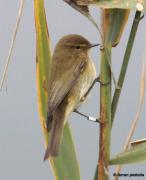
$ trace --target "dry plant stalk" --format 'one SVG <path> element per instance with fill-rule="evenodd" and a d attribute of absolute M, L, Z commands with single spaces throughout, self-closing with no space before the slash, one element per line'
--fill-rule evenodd
<path fill-rule="evenodd" d="M 21 0 L 20 2 L 19 9 L 17 17 L 16 24 L 14 28 L 14 33 L 13 31 L 12 39 L 10 45 L 9 52 L 8 50 L 8 55 L 6 61 L 6 62 L 2 76 L 0 84 L 0 92 L 2 89 L 3 85 L 6 78 L 7 73 L 9 65 L 11 60 L 11 56 L 13 51 L 14 45 L 16 38 L 20 23 L 23 12 L 25 0 Z"/>
<path fill-rule="evenodd" d="M 124 152 L 129 148 L 130 142 L 135 131 L 137 125 L 140 118 L 140 117 L 142 110 L 144 102 L 144 98 L 146 85 L 146 48 L 145 48 L 143 57 L 142 66 L 141 75 L 140 86 L 140 90 L 139 103 L 137 112 L 132 124 L 131 128 L 127 137 L 125 144 L 123 148 L 123 152 Z M 120 166 L 119 164 L 116 168 L 116 174 L 120 173 L 120 172 L 122 168 L 121 164 Z M 118 180 L 118 176 L 115 176 L 114 180 Z"/>

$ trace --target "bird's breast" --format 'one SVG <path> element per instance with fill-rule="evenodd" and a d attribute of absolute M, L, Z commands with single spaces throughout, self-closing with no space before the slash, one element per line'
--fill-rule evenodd
<path fill-rule="evenodd" d="M 96 69 L 94 64 L 92 60 L 90 59 L 88 63 L 87 64 L 86 68 L 85 69 L 81 75 L 80 80 L 79 79 L 80 83 L 79 82 L 80 89 L 80 97 L 82 98 L 88 90 L 92 84 L 96 77 Z"/>

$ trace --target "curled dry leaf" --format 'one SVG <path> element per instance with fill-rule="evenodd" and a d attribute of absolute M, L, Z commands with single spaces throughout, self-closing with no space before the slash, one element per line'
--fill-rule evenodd
<path fill-rule="evenodd" d="M 111 1 L 107 0 L 73 0 L 79 5 L 94 5 L 94 4 L 102 8 L 112 8 L 127 9 L 142 11 L 145 11 L 146 7 L 146 1 L 144 0 L 138 0 L 140 1 L 136 0 L 138 1 L 134 0 L 109 0 Z"/>
<path fill-rule="evenodd" d="M 96 0 L 73 0 L 79 5 L 84 5 L 93 4 L 97 2 Z"/>

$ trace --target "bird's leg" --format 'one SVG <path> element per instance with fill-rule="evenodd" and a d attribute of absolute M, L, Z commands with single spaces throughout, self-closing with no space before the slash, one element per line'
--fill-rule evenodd
<path fill-rule="evenodd" d="M 139 21 L 143 19 L 145 15 L 144 13 L 142 16 L 134 20 L 138 22 Z"/>
<path fill-rule="evenodd" d="M 88 120 L 94 122 L 100 123 L 100 119 L 98 119 L 94 117 L 88 116 L 82 113 L 75 109 L 74 112 L 84 117 Z"/>
<path fill-rule="evenodd" d="M 94 87 L 95 83 L 99 82 L 100 83 L 103 85 L 105 85 L 109 84 L 109 82 L 105 83 L 103 83 L 100 79 L 100 77 L 99 77 L 95 78 L 95 79 L 92 84 L 88 90 L 82 98 L 81 101 L 84 101 L 92 89 Z"/>

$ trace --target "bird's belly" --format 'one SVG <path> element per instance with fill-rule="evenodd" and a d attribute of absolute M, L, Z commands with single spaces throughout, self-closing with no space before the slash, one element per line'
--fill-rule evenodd
<path fill-rule="evenodd" d="M 96 71 L 94 63 L 90 60 L 85 69 L 82 73 L 78 79 L 76 83 L 71 90 L 70 89 L 69 96 L 70 98 L 74 97 L 76 100 L 76 105 L 75 109 L 76 108 L 80 105 L 81 100 L 84 96 L 92 84 L 96 77 Z"/>
<path fill-rule="evenodd" d="M 81 77 L 81 83 L 79 83 L 80 89 L 80 99 L 84 96 L 92 84 L 96 77 L 96 71 L 94 63 L 90 60 L 90 62 L 88 64 L 86 69 L 83 73 Z"/>

